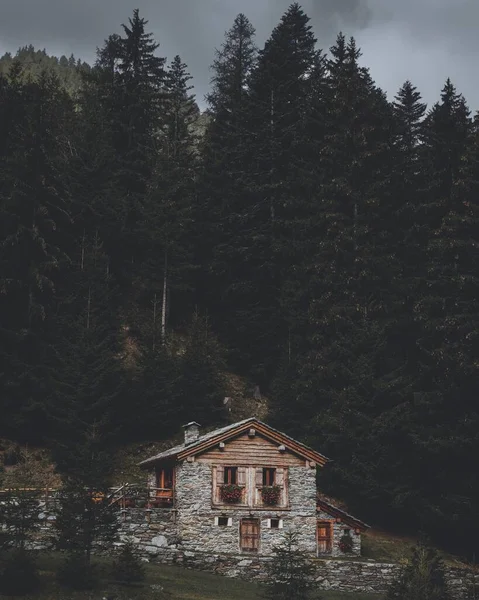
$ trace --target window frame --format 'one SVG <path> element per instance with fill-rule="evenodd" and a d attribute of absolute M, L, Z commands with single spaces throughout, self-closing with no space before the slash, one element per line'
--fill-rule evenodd
<path fill-rule="evenodd" d="M 224 478 L 223 484 L 226 485 L 238 485 L 238 467 L 236 466 L 224 466 L 224 472 L 223 470 L 224 475 L 223 480 Z"/>
<path fill-rule="evenodd" d="M 262 482 L 263 487 L 268 487 L 276 485 L 276 467 L 263 467 L 263 484 Z"/>

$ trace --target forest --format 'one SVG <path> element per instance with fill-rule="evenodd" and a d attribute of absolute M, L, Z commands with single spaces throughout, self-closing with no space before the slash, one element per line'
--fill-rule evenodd
<path fill-rule="evenodd" d="M 354 39 L 339 33 L 333 47 L 320 50 L 309 18 L 298 4 L 292 4 L 261 48 L 256 45 L 254 25 L 239 13 L 214 56 L 206 113 L 200 114 L 187 66 L 179 56 L 167 59 L 138 10 L 104 42 L 92 67 L 72 57 L 56 59 L 30 46 L 0 58 L 0 437 L 55 449 L 58 466 L 71 469 L 89 443 L 102 453 L 126 443 L 166 439 L 184 423 L 195 419 L 206 427 L 222 423 L 226 373 L 236 373 L 269 397 L 268 422 L 334 459 L 318 480 L 322 489 L 345 500 L 368 523 L 401 531 L 423 531 L 437 543 L 470 558 L 479 535 L 479 226 L 479 121 L 449 78 L 432 106 L 427 108 L 416 85 L 407 80 L 391 101 L 374 82 Z"/>

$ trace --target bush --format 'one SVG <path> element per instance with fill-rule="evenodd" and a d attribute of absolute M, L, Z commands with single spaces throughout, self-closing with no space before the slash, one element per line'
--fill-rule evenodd
<path fill-rule="evenodd" d="M 77 590 L 86 590 L 93 589 L 98 583 L 99 578 L 96 567 L 86 560 L 83 554 L 71 553 L 60 566 L 57 573 L 57 579 L 61 585 Z"/>
<path fill-rule="evenodd" d="M 35 591 L 39 585 L 39 580 L 35 561 L 29 553 L 23 550 L 14 550 L 6 555 L 0 566 L 0 593 L 5 595 L 14 596 L 21 596 Z"/>
<path fill-rule="evenodd" d="M 421 541 L 413 550 L 413 554 L 411 560 L 408 565 L 403 568 L 397 580 L 391 586 L 385 600 L 450 600 L 445 579 L 443 563 L 437 551 Z"/>
<path fill-rule="evenodd" d="M 268 586 L 266 591 L 265 598 L 272 600 L 307 600 L 310 596 L 310 579 L 314 573 L 314 568 L 306 555 L 298 547 L 298 533 L 293 531 L 287 531 L 283 537 L 283 542 L 281 546 L 274 548 L 274 558 L 268 566 Z"/>
<path fill-rule="evenodd" d="M 120 552 L 117 559 L 113 564 L 112 575 L 115 580 L 124 584 L 129 585 L 142 582 L 145 576 L 144 570 L 144 566 L 135 553 L 135 547 L 131 541 L 128 541 L 123 547 Z"/>

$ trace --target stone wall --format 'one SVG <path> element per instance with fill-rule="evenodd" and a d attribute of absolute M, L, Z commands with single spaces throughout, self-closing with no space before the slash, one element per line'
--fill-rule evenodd
<path fill-rule="evenodd" d="M 400 565 L 388 563 L 379 563 L 371 561 L 344 559 L 324 559 L 319 558 L 310 560 L 315 568 L 312 584 L 313 588 L 320 590 L 333 590 L 342 592 L 378 594 L 383 596 L 400 571 Z M 188 568 L 207 571 L 228 577 L 265 582 L 267 578 L 267 565 L 273 558 L 216 553 L 200 553 L 184 552 L 178 556 L 176 562 Z M 466 598 L 466 590 L 473 577 L 479 586 L 479 575 L 463 569 L 447 568 L 446 575 L 451 595 L 454 600 L 461 600 Z"/>
<path fill-rule="evenodd" d="M 205 541 L 200 538 L 193 540 L 193 527 L 190 532 L 186 523 L 180 529 L 178 511 L 170 509 L 136 509 L 130 508 L 119 511 L 120 526 L 119 541 L 109 550 L 114 551 L 128 540 L 132 540 L 143 560 L 158 564 L 177 564 L 194 569 L 207 571 L 229 577 L 243 578 L 249 580 L 265 581 L 267 577 L 267 565 L 272 560 L 271 556 L 254 556 L 237 553 L 239 516 L 232 517 L 233 524 L 228 527 L 211 527 L 211 514 L 203 515 L 201 527 L 207 530 Z M 315 568 L 313 585 L 319 589 L 384 594 L 399 572 L 400 565 L 355 558 L 331 558 L 310 559 Z M 464 591 L 472 576 L 471 572 L 463 569 L 449 568 L 446 573 L 452 597 L 458 600 L 465 598 Z M 42 524 L 31 547 L 39 550 L 51 547 L 53 516 L 45 509 L 41 514 Z M 262 529 L 264 550 L 280 543 L 284 529 L 267 529 Z M 289 517 L 294 527 L 295 519 L 301 518 L 299 514 Z M 479 575 L 475 574 L 476 584 L 479 585 Z M 181 531 L 186 534 L 186 540 L 182 539 Z M 266 523 L 263 516 L 262 526 Z M 342 530 L 338 527 L 339 537 Z M 285 528 L 288 520 L 285 516 Z"/>

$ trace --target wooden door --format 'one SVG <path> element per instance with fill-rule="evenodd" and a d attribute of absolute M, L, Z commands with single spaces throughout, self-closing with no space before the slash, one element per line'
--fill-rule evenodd
<path fill-rule="evenodd" d="M 255 518 L 246 518 L 241 520 L 240 527 L 240 546 L 242 551 L 249 552 L 258 552 L 259 548 L 259 544 L 260 528 L 259 519 Z"/>
<path fill-rule="evenodd" d="M 327 554 L 331 553 L 332 549 L 333 523 L 332 521 L 317 521 L 317 549 L 318 555 L 323 554 Z"/>

